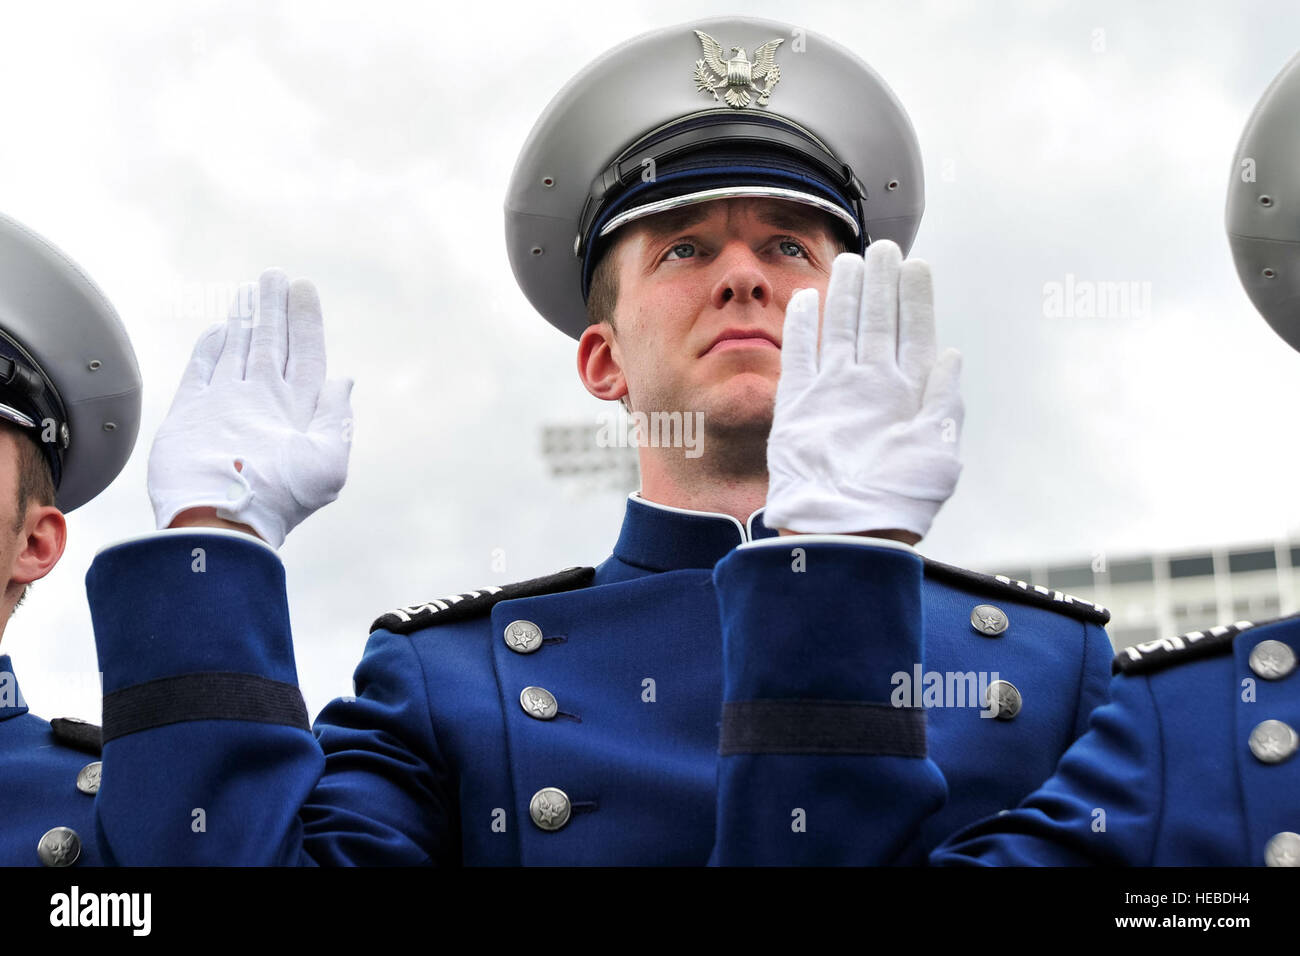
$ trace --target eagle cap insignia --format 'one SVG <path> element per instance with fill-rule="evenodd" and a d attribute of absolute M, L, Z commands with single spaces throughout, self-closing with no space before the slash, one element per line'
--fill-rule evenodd
<path fill-rule="evenodd" d="M 769 41 L 756 48 L 753 60 L 749 60 L 743 47 L 731 46 L 733 57 L 725 59 L 722 44 L 708 34 L 696 29 L 695 33 L 702 47 L 703 59 L 696 60 L 694 77 L 698 92 L 709 92 L 715 100 L 724 100 L 730 106 L 737 109 L 747 108 L 751 101 L 751 91 L 758 94 L 757 100 L 758 106 L 766 106 L 772 90 L 780 80 L 780 70 L 775 61 L 776 48 L 784 41 L 780 38 Z M 760 80 L 767 81 L 763 87 L 757 86 Z"/>

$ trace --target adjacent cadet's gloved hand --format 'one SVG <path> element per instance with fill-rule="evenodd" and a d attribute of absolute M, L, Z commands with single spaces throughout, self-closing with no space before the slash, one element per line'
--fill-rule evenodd
<path fill-rule="evenodd" d="M 302 278 L 290 282 L 283 270 L 269 269 L 260 276 L 253 311 L 236 303 L 227 322 L 210 329 L 200 338 L 168 414 L 155 438 L 148 464 L 148 488 L 159 528 L 166 528 L 179 513 L 191 508 L 214 507 L 219 517 L 251 526 L 265 541 L 278 549 L 288 532 L 315 510 L 335 499 L 345 482 L 351 438 L 350 378 L 326 381 L 326 354 L 320 303 L 314 284 Z"/>
<path fill-rule="evenodd" d="M 805 533 L 846 533 L 900 529 L 924 536 L 940 506 L 953 493 L 960 471 L 957 440 L 965 413 L 959 391 L 960 353 L 950 348 L 937 358 L 931 275 L 927 263 L 918 260 L 904 262 L 897 244 L 881 239 L 869 245 L 865 257 L 842 253 L 832 265 L 819 351 L 817 289 L 800 290 L 788 302 L 782 344 L 782 367 L 768 447 L 769 488 L 764 522 L 770 527 Z"/>

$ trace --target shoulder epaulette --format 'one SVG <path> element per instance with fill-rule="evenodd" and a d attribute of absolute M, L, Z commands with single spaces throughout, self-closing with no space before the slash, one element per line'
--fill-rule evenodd
<path fill-rule="evenodd" d="M 553 574 L 501 586 L 490 586 L 473 591 L 448 596 L 421 604 L 397 608 L 377 618 L 370 628 L 371 632 L 381 629 L 408 634 L 431 625 L 466 619 L 487 612 L 500 601 L 579 589 L 589 586 L 594 578 L 595 569 L 591 567 L 571 567 Z"/>
<path fill-rule="evenodd" d="M 1112 674 L 1139 675 L 1154 672 L 1176 664 L 1230 652 L 1236 636 L 1244 631 L 1300 616 L 1289 615 L 1261 622 L 1239 621 L 1229 625 L 1220 625 L 1210 628 L 1188 632 L 1177 636 L 1140 643 L 1121 649 L 1115 656 L 1112 663 Z"/>
<path fill-rule="evenodd" d="M 102 755 L 102 734 L 99 726 L 77 718 L 55 718 L 50 721 L 51 730 L 56 740 L 69 747 L 97 756 Z"/>
<path fill-rule="evenodd" d="M 1059 591 L 1000 575 L 987 575 L 924 558 L 925 576 L 989 593 L 1004 594 L 1037 605 L 1072 616 L 1083 621 L 1104 625 L 1110 620 L 1110 613 L 1106 608 L 1087 600 Z"/>

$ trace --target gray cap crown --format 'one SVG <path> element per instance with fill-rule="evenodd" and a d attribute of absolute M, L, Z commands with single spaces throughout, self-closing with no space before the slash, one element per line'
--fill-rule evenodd
<path fill-rule="evenodd" d="M 1294 348 L 1300 349 L 1300 53 L 1292 59 L 1264 92 L 1246 125 L 1237 148 L 1227 197 L 1226 226 L 1237 273 L 1250 299 L 1272 328 Z"/>
<path fill-rule="evenodd" d="M 65 418 L 49 430 L 40 421 L 32 428 L 38 441 L 50 430 L 62 444 L 62 472 L 55 503 L 65 513 L 87 502 L 109 485 L 129 459 L 138 432 L 141 404 L 141 380 L 136 358 L 122 322 L 104 295 L 76 264 L 53 245 L 18 222 L 0 215 L 0 334 L 21 353 L 56 396 Z"/>
<path fill-rule="evenodd" d="M 892 239 L 907 252 L 916 233 L 924 205 L 923 171 L 917 137 L 901 104 L 881 78 L 856 55 L 823 36 L 789 24 L 743 17 L 728 17 L 691 22 L 643 34 L 615 47 L 585 67 L 556 94 L 529 134 L 512 174 L 505 203 L 506 239 L 512 269 L 527 298 L 549 322 L 576 339 L 588 324 L 582 292 L 582 262 L 575 252 L 581 214 L 595 178 L 628 146 L 653 130 L 706 110 L 762 111 L 785 118 L 818 138 L 865 186 L 866 230 L 871 239 Z M 696 30 L 715 38 L 726 52 L 740 46 L 751 59 L 762 45 L 783 38 L 775 56 L 781 75 L 763 105 L 754 93 L 745 107 L 736 107 L 697 88 L 696 63 L 705 57 Z"/>

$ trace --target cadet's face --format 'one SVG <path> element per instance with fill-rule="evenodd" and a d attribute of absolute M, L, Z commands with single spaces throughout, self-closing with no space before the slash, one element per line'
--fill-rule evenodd
<path fill-rule="evenodd" d="M 772 199 L 731 199 L 699 204 L 629 225 L 630 233 L 609 253 L 617 256 L 619 290 L 612 353 L 624 375 L 634 410 L 704 412 L 706 426 L 770 428 L 780 364 L 780 348 L 786 304 L 797 289 L 816 287 L 824 299 L 831 266 L 837 251 L 828 217 L 806 206 Z"/>

